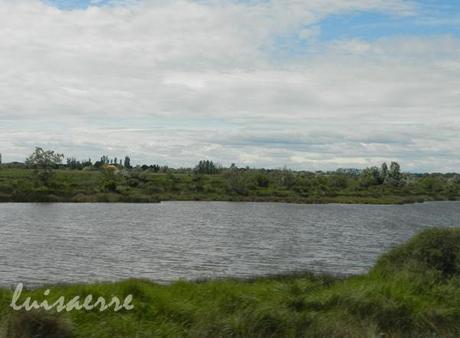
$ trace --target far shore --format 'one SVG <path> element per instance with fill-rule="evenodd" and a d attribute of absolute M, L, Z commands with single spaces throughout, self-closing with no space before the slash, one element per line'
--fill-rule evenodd
<path fill-rule="evenodd" d="M 158 172 L 140 168 L 122 169 L 108 174 L 103 170 L 88 170 L 58 169 L 47 174 L 47 181 L 43 181 L 34 169 L 0 167 L 0 203 L 158 203 L 162 201 L 217 201 L 240 202 L 274 202 L 304 204 L 376 204 L 389 205 L 418 203 L 430 201 L 453 201 L 460 200 L 460 176 L 456 174 L 401 174 L 399 181 L 371 180 L 365 170 L 361 175 L 354 172 L 298 172 L 286 170 L 246 169 L 226 169 L 213 174 L 201 174 L 189 169 Z"/>

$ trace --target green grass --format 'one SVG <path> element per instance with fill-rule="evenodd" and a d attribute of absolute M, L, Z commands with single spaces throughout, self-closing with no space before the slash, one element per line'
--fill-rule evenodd
<path fill-rule="evenodd" d="M 372 185 L 364 184 L 362 177 L 344 174 L 295 172 L 279 170 L 248 170 L 233 172 L 228 170 L 214 175 L 199 175 L 177 171 L 165 173 L 156 173 L 139 169 L 123 170 L 112 176 L 104 176 L 100 170 L 56 170 L 54 176 L 46 185 L 39 181 L 32 169 L 27 169 L 0 167 L 0 202 L 120 202 L 145 203 L 174 200 L 183 201 L 237 201 L 307 203 L 399 204 L 438 200 L 460 200 L 460 177 L 454 174 L 436 175 L 406 175 L 400 186 L 393 186 L 389 184 Z"/>
<path fill-rule="evenodd" d="M 306 274 L 238 280 L 230 279 L 195 282 L 179 281 L 170 285 L 161 285 L 141 280 L 129 280 L 116 283 L 106 283 L 87 285 L 54 286 L 51 293 L 56 297 L 62 295 L 69 299 L 77 295 L 84 296 L 88 294 L 109 298 L 114 295 L 123 297 L 131 293 L 134 297 L 135 310 L 117 313 L 111 312 L 73 312 L 64 314 L 12 312 L 8 306 L 11 296 L 11 290 L 0 290 L 1 325 L 4 337 L 95 337 L 99 338 L 108 337 L 264 337 L 460 337 L 460 229 L 432 229 L 423 232 L 408 242 L 383 255 L 368 274 L 346 278 L 339 278 Z M 45 288 L 28 291 L 25 295 L 40 299 Z"/>

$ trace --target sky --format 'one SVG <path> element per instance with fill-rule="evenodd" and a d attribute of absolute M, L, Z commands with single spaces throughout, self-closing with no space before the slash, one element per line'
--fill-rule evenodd
<path fill-rule="evenodd" d="M 81 159 L 97 159 L 104 155 L 120 158 L 130 154 L 133 164 L 154 163 L 176 167 L 190 167 L 202 159 L 209 159 L 224 165 L 276 168 L 288 167 L 297 170 L 329 170 L 339 168 L 360 168 L 397 160 L 406 172 L 460 172 L 460 2 L 456 0 L 244 0 L 92 0 L 0 0 L 0 150 L 4 162 L 23 161 L 38 145 Z"/>

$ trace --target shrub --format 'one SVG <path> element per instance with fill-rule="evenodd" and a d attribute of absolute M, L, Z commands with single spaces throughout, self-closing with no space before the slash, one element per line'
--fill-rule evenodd
<path fill-rule="evenodd" d="M 435 228 L 424 231 L 417 235 L 408 242 L 394 249 L 380 258 L 377 263 L 373 271 L 385 274 L 390 274 L 402 270 L 407 270 L 413 272 L 426 273 L 427 270 L 435 272 L 445 278 L 447 278 L 460 273 L 460 229 L 439 229 Z"/>
<path fill-rule="evenodd" d="M 267 176 L 263 174 L 258 174 L 256 178 L 257 184 L 259 187 L 264 188 L 270 187 L 269 186 L 270 182 L 268 176 Z"/>
<path fill-rule="evenodd" d="M 43 312 L 37 311 L 33 311 L 29 312 L 21 312 L 13 313 L 8 320 L 7 329 L 7 337 L 12 338 L 70 338 L 74 337 L 71 326 L 69 321 L 61 317 Z"/>

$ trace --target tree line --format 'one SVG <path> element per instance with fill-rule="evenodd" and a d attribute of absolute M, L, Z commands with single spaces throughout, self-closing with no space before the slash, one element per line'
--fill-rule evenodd
<path fill-rule="evenodd" d="M 64 155 L 51 150 L 36 148 L 23 164 L 5 165 L 0 168 L 29 168 L 32 176 L 24 175 L 18 171 L 8 172 L 4 175 L 7 179 L 0 179 L 0 200 L 28 200 L 33 192 L 41 196 L 48 194 L 54 198 L 72 198 L 73 194 L 84 194 L 83 199 L 93 195 L 104 194 L 137 200 L 149 200 L 160 195 L 165 199 L 186 199 L 205 198 L 219 200 L 270 200 L 310 202 L 329 200 L 350 202 L 377 201 L 384 203 L 391 201 L 399 203 L 409 196 L 411 201 L 433 199 L 460 199 L 460 174 L 415 174 L 403 172 L 399 163 L 395 161 L 363 169 L 338 169 L 334 171 L 296 171 L 285 168 L 279 169 L 260 169 L 238 166 L 234 164 L 224 167 L 210 160 L 202 160 L 190 168 L 173 168 L 157 165 L 131 165 L 131 157 L 113 158 L 105 155 L 95 162 L 90 159 L 81 161 L 71 158 L 65 159 Z M 12 175 L 17 175 L 18 179 L 11 179 Z"/>

